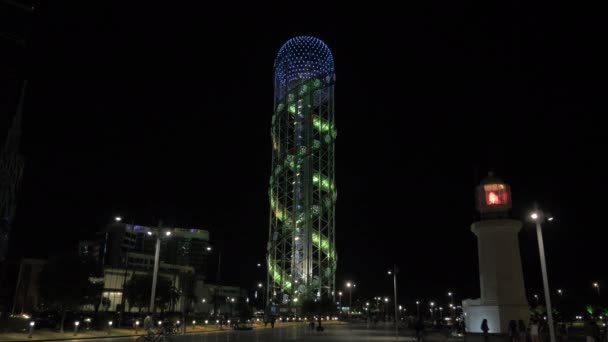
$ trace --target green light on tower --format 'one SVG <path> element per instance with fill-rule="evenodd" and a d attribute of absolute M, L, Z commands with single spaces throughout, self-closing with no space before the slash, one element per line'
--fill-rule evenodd
<path fill-rule="evenodd" d="M 337 256 L 335 245 L 335 205 L 337 196 L 335 183 L 334 160 L 334 142 L 337 135 L 334 118 L 334 85 L 335 79 L 332 53 L 323 42 L 313 37 L 303 36 L 291 39 L 282 46 L 275 61 L 275 111 L 272 118 L 272 171 L 269 184 L 270 215 L 269 240 L 267 246 L 267 304 L 278 305 L 293 305 L 307 298 L 334 297 Z"/>

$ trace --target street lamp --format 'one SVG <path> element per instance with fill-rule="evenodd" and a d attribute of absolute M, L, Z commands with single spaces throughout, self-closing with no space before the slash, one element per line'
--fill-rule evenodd
<path fill-rule="evenodd" d="M 155 312 L 155 306 L 154 308 L 155 302 L 157 282 L 159 263 L 160 253 L 161 237 L 162 221 L 160 221 L 157 230 L 156 239 L 155 254 L 153 274 L 152 285 L 150 300 L 150 312 Z M 171 235 L 171 231 L 167 231 L 165 234 L 167 237 Z M 152 236 L 152 231 L 148 231 L 148 235 Z"/>
<path fill-rule="evenodd" d="M 454 296 L 453 292 L 449 291 L 447 294 L 450 299 L 451 307 L 455 306 L 454 305 Z M 453 313 L 455 314 L 455 309 Z"/>
<path fill-rule="evenodd" d="M 433 308 L 435 304 L 435 303 L 431 301 L 430 304 L 431 309 L 430 307 L 431 316 L 432 320 L 434 317 Z"/>
<path fill-rule="evenodd" d="M 563 293 L 562 289 L 558 289 L 557 292 L 560 296 L 561 297 L 563 297 Z"/>
<path fill-rule="evenodd" d="M 420 301 L 416 301 L 417 312 L 417 316 L 420 317 L 419 307 Z"/>
<path fill-rule="evenodd" d="M 398 311 L 398 306 L 397 301 L 398 303 L 397 292 L 397 275 L 399 271 L 396 265 L 394 263 L 393 268 L 393 269 L 388 271 L 388 275 L 393 275 L 394 298 L 394 314 L 396 334 L 398 335 L 398 322 L 399 318 Z"/>
<path fill-rule="evenodd" d="M 342 292 L 340 291 L 338 292 L 339 298 L 339 305 L 340 309 L 342 307 L 341 303 L 342 299 Z"/>
<path fill-rule="evenodd" d="M 600 295 L 600 284 L 598 282 L 594 282 L 593 285 L 593 286 L 596 290 L 599 297 Z"/>
<path fill-rule="evenodd" d="M 346 284 L 347 289 L 348 287 L 349 293 L 349 315 L 352 309 L 352 288 L 356 287 L 356 284 L 355 284 L 350 281 L 349 280 Z"/>
<path fill-rule="evenodd" d="M 115 222 L 121 222 L 122 221 L 122 217 L 120 216 L 116 216 L 115 218 Z"/>
<path fill-rule="evenodd" d="M 538 241 L 541 266 L 544 288 L 546 307 L 549 328 L 550 338 L 550 342 L 555 342 L 555 336 L 550 296 L 545 255 L 544 245 L 542 233 L 542 223 L 546 218 L 544 213 L 538 209 L 538 206 L 535 202 L 535 208 L 530 217 L 536 224 L 537 237 Z M 549 221 L 552 221 L 553 219 L 551 215 L 547 215 Z"/>
<path fill-rule="evenodd" d="M 217 252 L 218 254 L 217 279 L 217 285 L 214 297 L 214 314 L 218 315 L 217 314 L 217 311 L 216 306 L 218 302 L 219 291 L 221 290 L 220 282 L 221 278 L 221 271 L 220 273 L 221 267 L 221 252 L 218 248 Z M 206 246 L 206 250 L 209 252 L 213 252 L 213 248 L 210 246 Z"/>

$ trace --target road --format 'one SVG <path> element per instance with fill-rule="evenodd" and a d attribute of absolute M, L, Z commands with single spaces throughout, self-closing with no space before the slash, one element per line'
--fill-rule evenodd
<path fill-rule="evenodd" d="M 247 342 L 286 341 L 313 341 L 317 342 L 334 341 L 356 342 L 361 341 L 395 341 L 394 331 L 389 327 L 385 328 L 367 329 L 362 325 L 341 324 L 325 326 L 325 332 L 312 331 L 306 324 L 292 325 L 265 329 L 259 328 L 252 331 L 238 331 L 230 330 L 218 332 L 198 333 L 183 335 L 172 335 L 173 342 Z M 97 342 L 135 342 L 135 337 L 123 337 L 121 338 L 114 338 L 71 340 L 68 341 Z M 403 337 L 399 339 L 403 341 L 407 339 Z"/>

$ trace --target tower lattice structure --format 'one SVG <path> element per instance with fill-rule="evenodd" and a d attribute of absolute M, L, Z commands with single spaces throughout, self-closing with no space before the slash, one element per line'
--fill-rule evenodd
<path fill-rule="evenodd" d="M 272 171 L 269 188 L 270 210 L 269 238 L 267 248 L 267 305 L 295 305 L 305 299 L 314 299 L 324 297 L 334 298 L 337 255 L 335 245 L 335 207 L 337 195 L 335 183 L 335 147 L 336 131 L 334 113 L 334 86 L 335 80 L 333 56 L 325 43 L 316 38 L 308 36 L 298 36 L 287 41 L 280 49 L 276 58 L 274 75 L 275 91 L 271 133 L 272 143 Z"/>

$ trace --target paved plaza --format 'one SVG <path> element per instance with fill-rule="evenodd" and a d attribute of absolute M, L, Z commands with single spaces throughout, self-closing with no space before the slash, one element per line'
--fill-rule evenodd
<path fill-rule="evenodd" d="M 298 325 L 280 326 L 273 329 L 269 328 L 257 328 L 251 331 L 238 331 L 230 330 L 214 332 L 200 333 L 195 333 L 183 335 L 174 335 L 170 337 L 175 342 L 246 342 L 253 341 L 257 342 L 264 341 L 346 341 L 350 342 L 363 341 L 395 341 L 395 332 L 390 325 L 380 326 L 373 328 L 368 328 L 364 325 L 358 324 L 334 324 L 325 326 L 325 332 L 312 331 L 306 324 Z M 115 338 L 85 339 L 68 341 L 100 342 L 131 342 L 135 341 L 136 337 L 119 337 Z M 403 336 L 398 340 L 403 341 L 412 339 Z"/>

